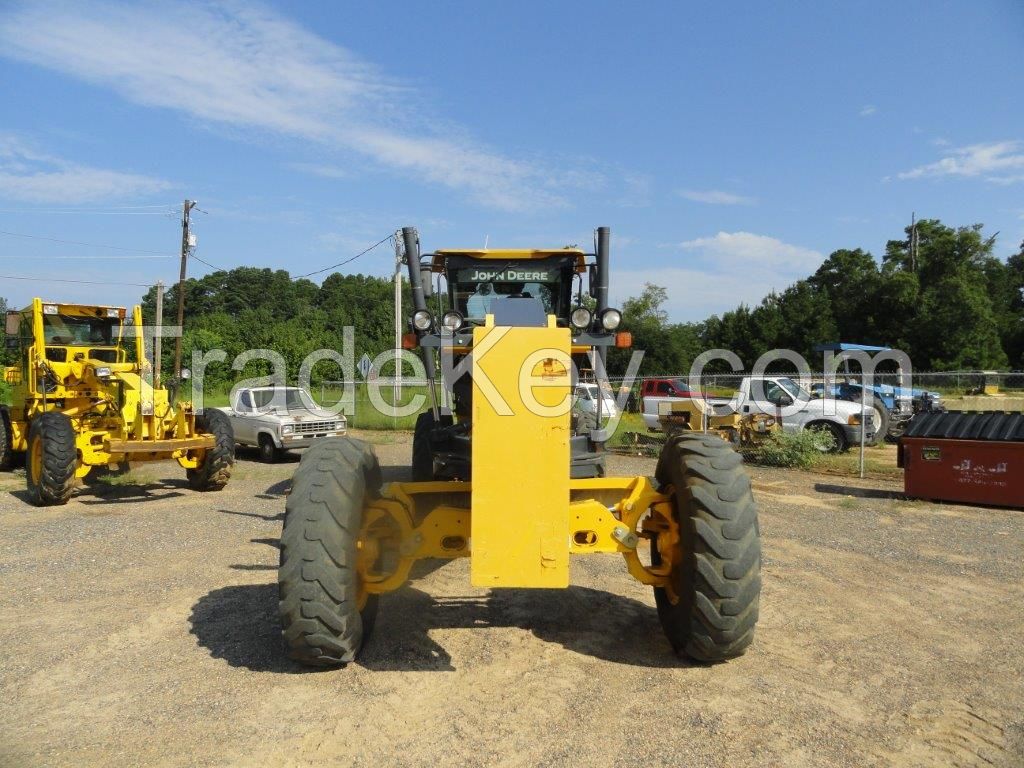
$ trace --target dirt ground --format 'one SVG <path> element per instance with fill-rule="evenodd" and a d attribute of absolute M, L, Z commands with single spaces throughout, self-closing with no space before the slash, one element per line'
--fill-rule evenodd
<path fill-rule="evenodd" d="M 175 464 L 152 465 L 134 474 L 144 482 L 106 489 L 103 497 L 83 489 L 65 508 L 34 509 L 23 500 L 23 476 L 0 475 L 0 764 L 10 766 L 253 765 L 1024 766 L 1024 512 L 903 501 L 891 480 L 854 481 L 806 473 L 753 469 L 765 554 L 761 621 L 750 653 L 726 664 L 701 667 L 676 658 L 661 633 L 650 590 L 630 580 L 618 556 L 579 557 L 568 591 L 487 591 L 470 588 L 467 561 L 425 565 L 410 586 L 383 599 L 376 632 L 358 663 L 337 671 L 308 672 L 283 658 L 276 616 L 276 558 L 285 495 L 295 462 L 265 467 L 244 455 L 227 490 L 218 494 L 193 494 Z M 373 438 L 388 479 L 403 477 L 409 454 L 408 435 L 380 435 Z M 610 468 L 617 473 L 652 473 L 654 460 L 614 457 Z"/>

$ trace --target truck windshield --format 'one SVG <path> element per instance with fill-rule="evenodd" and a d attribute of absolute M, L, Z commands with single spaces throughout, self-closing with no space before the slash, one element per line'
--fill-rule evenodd
<path fill-rule="evenodd" d="M 454 306 L 467 319 L 482 321 L 491 310 L 491 304 L 496 298 L 507 297 L 532 298 L 540 300 L 546 313 L 562 317 L 567 315 L 567 308 L 562 305 L 567 300 L 568 286 L 572 272 L 566 269 L 564 259 L 519 260 L 503 263 L 480 259 L 467 259 L 465 263 L 448 272 Z"/>
<path fill-rule="evenodd" d="M 794 401 L 801 400 L 807 401 L 811 399 L 810 393 L 803 389 L 791 379 L 787 377 L 782 377 L 778 379 L 779 384 L 785 388 L 790 395 L 794 398 Z"/>
<path fill-rule="evenodd" d="M 260 411 L 278 407 L 290 412 L 315 410 L 315 406 L 310 396 L 303 390 L 299 388 L 286 388 L 282 391 L 270 389 L 254 390 L 252 394 L 255 408 Z"/>
<path fill-rule="evenodd" d="M 47 314 L 43 316 L 45 344 L 93 346 L 115 346 L 117 319 L 97 318 L 62 314 L 52 315 Z"/>

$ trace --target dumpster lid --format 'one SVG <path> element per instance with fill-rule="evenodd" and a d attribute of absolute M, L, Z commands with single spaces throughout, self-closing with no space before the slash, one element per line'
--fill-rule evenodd
<path fill-rule="evenodd" d="M 1024 414 L 995 411 L 983 412 L 923 412 L 915 416 L 906 428 L 904 437 L 1000 441 L 1007 442 L 1024 442 Z"/>

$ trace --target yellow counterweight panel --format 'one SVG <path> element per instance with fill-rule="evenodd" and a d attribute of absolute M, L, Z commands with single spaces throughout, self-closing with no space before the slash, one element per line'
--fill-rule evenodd
<path fill-rule="evenodd" d="M 557 327 L 550 316 L 547 327 L 496 327 L 488 315 L 485 326 L 474 328 L 473 370 L 471 532 L 471 583 L 478 587 L 567 588 L 569 581 L 569 443 L 571 398 L 570 375 L 570 330 Z"/>

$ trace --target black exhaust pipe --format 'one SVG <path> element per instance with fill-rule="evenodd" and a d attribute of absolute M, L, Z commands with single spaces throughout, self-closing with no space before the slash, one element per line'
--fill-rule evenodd
<path fill-rule="evenodd" d="M 422 278 L 420 266 L 420 251 L 418 234 L 415 227 L 402 227 L 402 236 L 410 283 L 414 312 L 428 309 L 422 283 Z M 429 390 L 432 410 L 435 424 L 440 423 L 439 410 L 434 381 L 436 373 L 435 361 L 432 350 L 421 346 L 420 348 Z M 420 333 L 413 328 L 413 332 Z"/>
<path fill-rule="evenodd" d="M 418 233 L 415 227 L 402 227 L 402 235 L 411 289 L 414 311 L 426 310 L 427 306 L 423 288 L 420 267 L 420 254 Z"/>
<path fill-rule="evenodd" d="M 597 283 L 595 291 L 596 307 L 598 316 L 604 310 L 608 308 L 610 242 L 610 227 L 598 227 L 597 232 L 596 263 L 596 275 Z"/>

